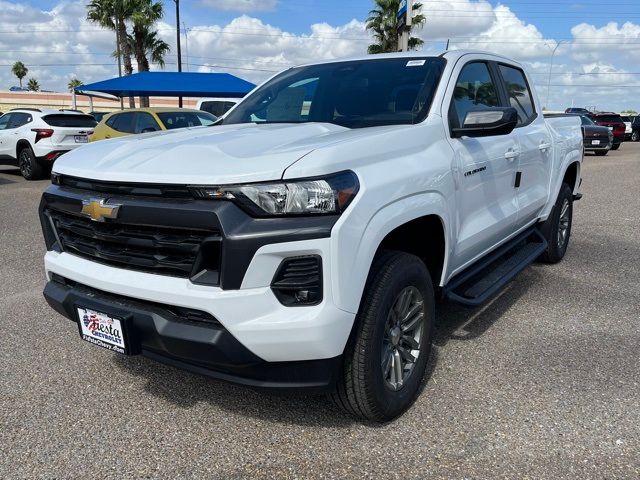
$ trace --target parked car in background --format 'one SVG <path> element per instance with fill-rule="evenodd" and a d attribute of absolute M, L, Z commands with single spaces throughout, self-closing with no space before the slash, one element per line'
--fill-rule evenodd
<path fill-rule="evenodd" d="M 625 140 L 629 140 L 631 139 L 632 131 L 632 121 L 631 117 L 627 116 L 621 116 L 622 121 L 625 125 Z"/>
<path fill-rule="evenodd" d="M 96 125 L 96 121 L 92 116 L 74 111 L 64 110 L 24 108 L 25 109 L 13 109 L 0 117 L 0 164 L 6 164 L 18 166 L 22 175 L 28 180 L 40 179 L 48 175 L 55 160 L 61 155 L 82 145 L 87 143 L 89 137 Z"/>
<path fill-rule="evenodd" d="M 625 125 L 620 115 L 612 112 L 590 112 L 586 115 L 597 125 L 611 127 L 614 137 L 612 150 L 617 150 L 625 138 Z"/>
<path fill-rule="evenodd" d="M 565 113 L 576 114 L 587 114 L 591 113 L 590 111 L 584 108 L 570 107 L 572 108 L 567 108 L 565 111 Z"/>
<path fill-rule="evenodd" d="M 200 110 L 208 112 L 218 117 L 223 115 L 235 105 L 240 101 L 240 99 L 232 98 L 201 98 L 197 103 L 196 108 Z"/>
<path fill-rule="evenodd" d="M 214 115 L 200 110 L 171 108 L 144 108 L 132 110 L 119 111 L 106 115 L 96 127 L 89 141 L 94 141 L 136 134 L 190 127 L 211 125 L 218 119 Z"/>
<path fill-rule="evenodd" d="M 585 115 L 580 115 L 568 113 L 544 113 L 545 119 L 563 117 L 579 117 L 581 121 L 583 137 L 583 142 L 584 150 L 592 152 L 600 156 L 606 155 L 612 147 L 614 137 L 611 128 L 596 125 L 590 118 Z"/>
<path fill-rule="evenodd" d="M 636 142 L 640 140 L 640 115 L 634 117 L 632 124 L 632 131 L 631 140 Z"/>

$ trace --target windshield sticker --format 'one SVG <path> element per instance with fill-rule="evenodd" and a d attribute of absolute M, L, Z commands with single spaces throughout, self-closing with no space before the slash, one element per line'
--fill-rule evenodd
<path fill-rule="evenodd" d="M 422 66 L 425 64 L 426 60 L 422 59 L 424 60 L 413 60 L 407 62 L 406 67 L 418 66 Z"/>

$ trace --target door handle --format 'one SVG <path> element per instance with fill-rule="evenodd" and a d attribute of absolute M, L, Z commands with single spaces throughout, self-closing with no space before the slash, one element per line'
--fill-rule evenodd
<path fill-rule="evenodd" d="M 518 157 L 520 153 L 519 152 L 519 151 L 513 149 L 509 149 L 504 155 L 505 159 L 510 160 L 512 160 Z"/>
<path fill-rule="evenodd" d="M 548 143 L 541 142 L 538 148 L 540 149 L 538 150 L 544 151 L 550 148 L 552 144 Z"/>

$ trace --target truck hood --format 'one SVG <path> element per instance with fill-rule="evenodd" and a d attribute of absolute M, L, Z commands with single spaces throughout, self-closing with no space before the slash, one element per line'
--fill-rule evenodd
<path fill-rule="evenodd" d="M 108 181 L 148 183 L 199 184 L 230 184 L 280 179 L 287 167 L 318 147 L 357 134 L 357 131 L 331 124 L 306 123 L 302 124 L 276 124 L 262 125 L 248 124 L 191 128 L 167 132 L 158 132 L 95 142 L 72 151 L 59 158 L 54 165 L 54 172 L 77 177 Z"/>

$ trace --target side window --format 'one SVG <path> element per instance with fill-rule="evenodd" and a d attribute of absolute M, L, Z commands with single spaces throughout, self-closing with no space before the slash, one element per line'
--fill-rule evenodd
<path fill-rule="evenodd" d="M 487 64 L 483 62 L 473 62 L 464 66 L 459 76 L 454 89 L 452 104 L 453 115 L 451 120 L 459 126 L 463 125 L 466 114 L 470 111 L 476 110 L 483 107 L 497 107 L 501 105 L 498 96 L 496 87 L 491 77 Z"/>
<path fill-rule="evenodd" d="M 32 121 L 32 115 L 27 113 L 17 112 L 12 114 L 7 128 L 17 128 L 22 126 Z"/>
<path fill-rule="evenodd" d="M 116 114 L 109 117 L 105 122 L 105 124 L 111 128 L 114 128 L 115 130 L 115 124 L 119 115 Z"/>
<path fill-rule="evenodd" d="M 151 114 L 144 112 L 136 112 L 136 117 L 134 133 L 144 133 L 154 131 L 158 131 L 162 129 L 160 127 L 157 123 Z"/>
<path fill-rule="evenodd" d="M 112 125 L 109 126 L 115 130 L 125 133 L 133 133 L 133 126 L 134 112 L 126 112 L 117 115 Z"/>
<path fill-rule="evenodd" d="M 518 125 L 526 124 L 533 120 L 536 116 L 531 93 L 526 81 L 524 74 L 520 69 L 500 64 L 499 69 L 504 81 L 511 107 L 515 108 L 518 114 Z"/>
<path fill-rule="evenodd" d="M 6 114 L 0 117 L 0 130 L 2 130 L 7 129 L 12 116 L 12 114 Z"/>

